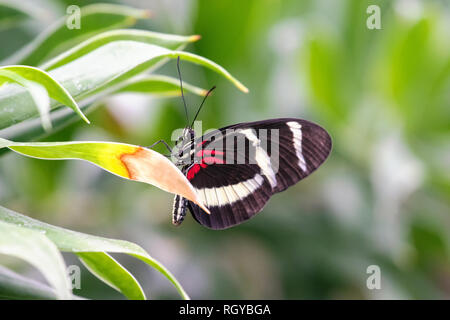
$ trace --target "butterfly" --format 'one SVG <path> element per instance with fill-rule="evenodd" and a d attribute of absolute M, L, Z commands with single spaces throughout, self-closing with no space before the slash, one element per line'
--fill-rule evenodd
<path fill-rule="evenodd" d="M 192 125 L 185 128 L 182 135 L 177 141 L 173 150 L 163 141 L 170 150 L 175 161 L 194 188 L 205 206 L 210 210 L 209 214 L 194 203 L 179 195 L 175 196 L 173 205 L 172 220 L 173 225 L 181 225 L 188 209 L 196 221 L 207 228 L 218 230 L 225 229 L 241 224 L 261 212 L 272 195 L 283 191 L 310 175 L 325 161 L 331 152 L 332 140 L 326 130 L 314 123 L 306 120 L 294 118 L 280 118 L 251 122 L 244 122 L 211 131 L 199 137 L 196 136 Z M 177 67 L 180 77 L 181 94 L 185 105 L 178 59 Z M 213 87 L 205 97 L 192 123 L 199 113 L 207 96 L 216 87 Z"/>

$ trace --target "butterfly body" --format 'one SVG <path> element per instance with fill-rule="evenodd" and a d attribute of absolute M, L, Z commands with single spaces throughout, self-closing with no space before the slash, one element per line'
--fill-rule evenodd
<path fill-rule="evenodd" d="M 175 195 L 174 200 L 172 218 L 172 223 L 177 226 L 181 224 L 184 220 L 186 213 L 188 203 L 187 199 L 179 195 Z"/>
<path fill-rule="evenodd" d="M 331 150 L 331 138 L 325 130 L 316 124 L 305 120 L 292 118 L 283 118 L 236 124 L 212 131 L 196 139 L 192 128 L 186 128 L 176 147 L 174 154 L 177 159 L 176 163 L 196 190 L 199 196 L 211 213 L 207 213 L 192 202 L 177 195 L 174 200 L 173 217 L 173 224 L 178 225 L 182 222 L 188 208 L 197 222 L 211 229 L 225 229 L 246 221 L 262 210 L 272 195 L 282 191 L 295 184 L 315 171 L 327 158 Z"/>

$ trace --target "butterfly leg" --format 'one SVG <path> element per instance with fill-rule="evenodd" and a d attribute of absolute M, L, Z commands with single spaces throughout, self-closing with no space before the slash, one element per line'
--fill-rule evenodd
<path fill-rule="evenodd" d="M 150 149 L 161 143 L 163 143 L 169 151 L 171 153 L 172 153 L 172 149 L 165 141 L 161 139 L 161 140 L 158 141 L 147 147 L 148 148 Z"/>

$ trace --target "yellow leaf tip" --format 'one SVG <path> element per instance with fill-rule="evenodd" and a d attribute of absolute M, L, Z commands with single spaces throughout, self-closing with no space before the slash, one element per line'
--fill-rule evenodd
<path fill-rule="evenodd" d="M 240 90 L 245 93 L 248 93 L 249 91 L 249 89 L 241 83 L 239 82 L 238 81 L 237 86 L 239 89 Z"/>
<path fill-rule="evenodd" d="M 189 41 L 191 42 L 195 42 L 201 39 L 201 35 L 193 35 L 189 37 Z"/>
<path fill-rule="evenodd" d="M 91 124 L 90 120 L 88 119 L 84 113 L 80 111 L 79 114 L 82 119 L 88 124 Z"/>

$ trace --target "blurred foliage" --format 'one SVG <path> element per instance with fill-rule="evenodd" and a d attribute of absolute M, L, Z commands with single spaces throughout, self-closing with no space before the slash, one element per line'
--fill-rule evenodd
<path fill-rule="evenodd" d="M 314 121 L 325 127 L 333 137 L 334 149 L 329 159 L 317 173 L 281 194 L 274 196 L 261 214 L 243 225 L 221 232 L 206 230 L 189 218 L 177 229 L 170 224 L 171 196 L 153 188 L 133 183 L 124 183 L 84 163 L 53 163 L 6 154 L 0 160 L 0 197 L 2 204 L 17 211 L 33 213 L 33 217 L 72 229 L 131 241 L 139 244 L 171 270 L 192 298 L 244 298 L 335 299 L 446 298 L 450 297 L 450 239 L 447 231 L 450 224 L 450 31 L 450 7 L 448 1 L 393 0 L 245 1 L 147 1 L 132 0 L 121 3 L 153 11 L 154 17 L 148 21 L 139 21 L 138 28 L 170 33 L 202 35 L 202 40 L 190 45 L 189 50 L 223 65 L 251 90 L 246 96 L 212 72 L 186 64 L 182 65 L 183 80 L 201 88 L 218 87 L 200 115 L 204 129 L 221 127 L 233 123 L 275 117 L 299 117 Z M 88 117 L 93 124 L 88 127 L 79 121 L 45 140 L 114 139 L 133 144 L 150 145 L 161 138 L 170 141 L 172 130 L 186 125 L 180 98 L 162 99 L 127 94 L 111 98 Z M 176 293 L 157 272 L 149 274 L 144 265 L 120 256 L 114 256 L 136 276 L 151 298 L 176 298 Z M 0 37 L 9 48 L 0 50 L 1 59 L 34 37 L 39 30 L 26 24 L 0 31 Z M 83 295 L 94 298 L 115 297 L 109 288 L 86 276 L 82 281 Z M 382 30 L 370 30 L 366 27 L 367 7 L 375 3 L 380 5 Z M 368 265 L 378 265 L 381 269 L 381 290 L 369 290 L 366 285 Z M 43 6 L 62 15 L 70 2 L 46 0 Z M 186 97 L 192 115 L 201 99 L 190 94 Z M 175 62 L 168 62 L 160 72 L 176 77 Z"/>

